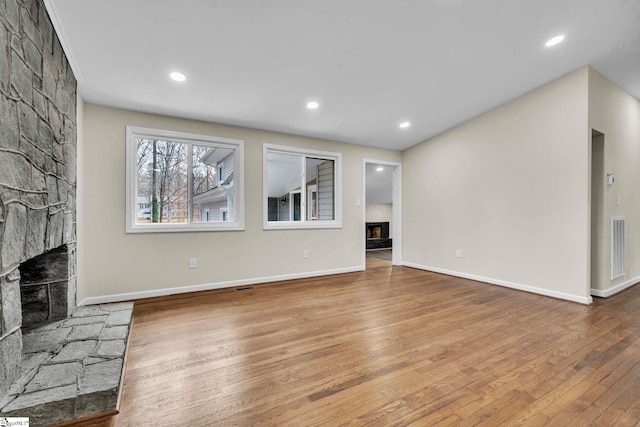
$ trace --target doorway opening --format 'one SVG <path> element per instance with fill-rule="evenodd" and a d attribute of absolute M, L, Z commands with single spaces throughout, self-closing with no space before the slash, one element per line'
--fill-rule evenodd
<path fill-rule="evenodd" d="M 402 174 L 401 163 L 365 159 L 363 167 L 363 215 L 364 219 L 363 230 L 363 265 L 366 269 L 367 258 L 376 258 L 390 261 L 392 265 L 401 265 L 402 261 Z"/>

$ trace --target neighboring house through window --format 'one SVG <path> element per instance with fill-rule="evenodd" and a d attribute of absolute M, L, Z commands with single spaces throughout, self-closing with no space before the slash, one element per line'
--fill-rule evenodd
<path fill-rule="evenodd" d="M 127 134 L 127 232 L 187 231 L 244 229 L 244 214 L 242 169 L 243 165 L 243 141 L 209 136 L 188 134 L 128 126 Z"/>
<path fill-rule="evenodd" d="M 337 228 L 342 226 L 341 215 L 341 154 L 265 144 L 263 148 L 264 194 L 264 213 L 263 228 L 268 229 L 295 228 Z"/>

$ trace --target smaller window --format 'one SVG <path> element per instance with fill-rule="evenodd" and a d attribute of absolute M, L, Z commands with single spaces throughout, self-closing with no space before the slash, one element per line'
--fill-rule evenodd
<path fill-rule="evenodd" d="M 263 190 L 264 196 L 263 229 L 300 228 L 338 228 L 342 227 L 341 214 L 341 154 L 265 144 L 263 148 Z"/>
<path fill-rule="evenodd" d="M 127 200 L 126 232 L 139 232 L 244 230 L 243 175 L 243 141 L 230 139 L 127 126 Z"/>

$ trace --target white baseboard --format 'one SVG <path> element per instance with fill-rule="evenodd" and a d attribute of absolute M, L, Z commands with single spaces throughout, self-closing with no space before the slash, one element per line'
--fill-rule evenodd
<path fill-rule="evenodd" d="M 584 297 L 531 286 L 507 281 L 470 274 L 449 270 L 417 264 L 407 262 L 403 262 L 403 265 L 406 266 L 419 269 L 473 280 L 519 290 L 542 295 L 560 299 L 567 300 L 584 304 L 591 304 L 593 300 L 591 297 Z"/>
<path fill-rule="evenodd" d="M 590 291 L 591 295 L 605 298 L 611 296 L 624 290 L 636 284 L 640 283 L 640 277 L 636 277 L 617 285 L 612 287 L 605 290 L 595 289 L 592 287 Z"/>
<path fill-rule="evenodd" d="M 134 292 L 91 297 L 84 298 L 78 305 L 81 306 L 117 302 L 147 298 L 210 290 L 250 285 L 264 283 L 288 280 L 339 274 L 353 272 L 362 271 L 366 268 L 363 266 L 354 266 L 345 268 L 283 275 L 254 278 L 231 281 L 186 286 Z"/>

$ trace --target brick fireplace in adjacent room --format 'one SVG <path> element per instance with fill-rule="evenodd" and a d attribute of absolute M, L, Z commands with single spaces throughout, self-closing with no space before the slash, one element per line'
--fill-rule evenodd
<path fill-rule="evenodd" d="M 366 238 L 366 250 L 392 248 L 392 240 L 390 237 L 390 226 L 389 222 L 368 222 L 365 224 Z"/>
<path fill-rule="evenodd" d="M 29 1 L 5 0 L 0 5 L 0 400 L 20 374 L 21 366 L 23 328 L 67 317 L 76 307 L 76 81 L 50 20 L 44 4 L 38 0 Z"/>

